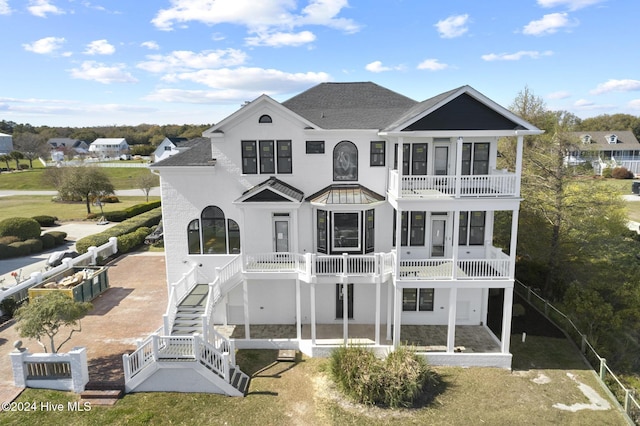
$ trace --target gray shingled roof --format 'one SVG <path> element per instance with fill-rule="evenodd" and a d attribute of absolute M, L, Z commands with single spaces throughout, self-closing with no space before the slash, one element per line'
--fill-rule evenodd
<path fill-rule="evenodd" d="M 182 144 L 181 147 L 185 147 L 190 146 L 190 148 L 175 155 L 171 156 L 166 159 L 153 164 L 152 168 L 160 167 L 183 166 L 212 166 L 216 164 L 212 160 L 211 140 L 209 138 L 199 137 L 190 140 Z"/>
<path fill-rule="evenodd" d="M 385 88 L 371 82 L 357 82 L 355 83 L 321 83 L 294 97 L 282 103 L 287 108 L 324 129 L 383 129 L 415 105 L 416 101 Z"/>
<path fill-rule="evenodd" d="M 281 194 L 283 194 L 289 197 L 298 201 L 302 201 L 304 197 L 304 193 L 298 189 L 274 177 L 270 177 L 269 179 L 255 186 L 244 192 L 241 198 L 249 198 L 254 195 L 266 189 L 270 188 Z"/>
<path fill-rule="evenodd" d="M 571 132 L 570 134 L 574 139 L 576 147 L 577 148 L 582 151 L 615 151 L 640 150 L 640 143 L 635 136 L 632 131 L 583 131 L 579 132 Z M 610 135 L 617 135 L 618 144 L 609 144 L 608 141 Z M 591 135 L 591 144 L 583 144 L 582 139 L 586 135 Z"/>

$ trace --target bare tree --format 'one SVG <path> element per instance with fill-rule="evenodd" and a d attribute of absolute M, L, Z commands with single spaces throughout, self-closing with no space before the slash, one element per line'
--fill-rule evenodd
<path fill-rule="evenodd" d="M 150 173 L 148 174 L 144 174 L 139 176 L 136 180 L 137 186 L 145 193 L 147 203 L 149 200 L 149 193 L 153 187 L 158 186 L 159 182 L 158 177 Z"/>
<path fill-rule="evenodd" d="M 29 160 L 30 168 L 33 168 L 33 161 L 46 153 L 46 142 L 41 135 L 34 133 L 27 132 L 14 135 L 13 139 L 16 149 L 21 152 L 24 157 Z"/>

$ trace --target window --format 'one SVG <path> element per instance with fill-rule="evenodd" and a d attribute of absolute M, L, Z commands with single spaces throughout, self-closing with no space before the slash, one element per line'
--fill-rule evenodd
<path fill-rule="evenodd" d="M 357 181 L 358 177 L 358 153 L 355 144 L 349 141 L 342 141 L 335 146 L 333 154 L 333 181 Z"/>
<path fill-rule="evenodd" d="M 324 154 L 325 152 L 325 146 L 324 141 L 306 141 L 306 153 L 309 154 Z"/>
<path fill-rule="evenodd" d="M 209 206 L 202 210 L 201 219 L 194 219 L 187 226 L 188 254 L 236 254 L 240 253 L 240 231 L 238 223 L 231 219 L 226 220 L 223 211 L 219 208 L 215 206 Z"/>
<path fill-rule="evenodd" d="M 617 136 L 614 134 L 610 135 L 609 136 L 609 144 L 616 144 L 617 142 Z"/>
<path fill-rule="evenodd" d="M 327 212 L 323 210 L 317 210 L 317 251 L 321 253 L 327 253 Z"/>
<path fill-rule="evenodd" d="M 277 140 L 277 172 L 284 174 L 292 174 L 292 159 L 291 144 L 291 140 Z"/>
<path fill-rule="evenodd" d="M 385 141 L 371 141 L 370 148 L 370 166 L 385 166 Z"/>
<path fill-rule="evenodd" d="M 356 212 L 334 212 L 332 218 L 333 233 L 332 238 L 332 251 L 360 251 L 360 227 L 359 220 L 360 214 Z"/>
<path fill-rule="evenodd" d="M 425 242 L 425 212 L 411 212 L 411 229 L 410 246 L 424 246 Z"/>
<path fill-rule="evenodd" d="M 480 143 L 463 143 L 462 160 L 462 175 L 487 175 L 489 168 L 489 150 L 490 144 L 486 142 Z"/>
<path fill-rule="evenodd" d="M 434 289 L 430 288 L 421 289 L 409 288 L 405 288 L 403 291 L 403 298 L 402 311 L 433 311 L 434 301 Z"/>
<path fill-rule="evenodd" d="M 365 240 L 365 253 L 369 253 L 374 251 L 375 241 L 375 221 L 374 210 L 370 209 L 365 212 L 365 222 L 364 226 L 365 230 L 364 234 Z"/>
<path fill-rule="evenodd" d="M 227 254 L 226 239 L 226 230 L 224 214 L 221 209 L 215 206 L 209 206 L 203 210 L 201 216 L 202 230 L 203 252 L 206 254 Z"/>
<path fill-rule="evenodd" d="M 411 147 L 410 144 L 403 144 L 403 166 L 402 173 L 404 176 L 409 175 L 410 169 L 409 171 L 410 151 Z M 398 154 L 398 144 L 395 144 L 394 153 L 394 170 L 397 170 Z"/>
<path fill-rule="evenodd" d="M 427 175 L 427 143 L 417 143 L 412 145 L 412 175 Z"/>
<path fill-rule="evenodd" d="M 485 224 L 486 212 L 482 211 L 475 211 L 471 212 L 460 212 L 459 235 L 459 245 L 484 245 Z"/>
<path fill-rule="evenodd" d="M 260 174 L 271 173 L 275 173 L 274 145 L 274 140 L 259 140 L 260 156 Z"/>
<path fill-rule="evenodd" d="M 242 155 L 242 170 L 243 174 L 257 174 L 257 162 L 256 145 L 256 141 L 241 141 Z"/>
<path fill-rule="evenodd" d="M 272 119 L 271 116 L 265 114 L 265 115 L 260 116 L 259 121 L 260 124 L 265 124 L 272 123 Z"/>
<path fill-rule="evenodd" d="M 164 147 L 164 151 L 170 151 L 172 150 L 172 146 L 169 145 Z"/>
<path fill-rule="evenodd" d="M 408 226 L 408 212 L 404 210 L 401 214 L 401 246 L 407 246 Z M 396 223 L 397 213 L 394 209 L 393 218 L 393 236 L 392 243 L 395 248 L 396 245 Z"/>

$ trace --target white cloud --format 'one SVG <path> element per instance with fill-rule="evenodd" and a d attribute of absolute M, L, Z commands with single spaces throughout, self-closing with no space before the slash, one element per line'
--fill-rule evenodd
<path fill-rule="evenodd" d="M 134 83 L 139 81 L 124 69 L 127 67 L 123 64 L 118 64 L 109 66 L 93 61 L 86 61 L 82 63 L 80 68 L 71 69 L 70 73 L 73 78 L 95 81 L 105 84 L 116 83 Z"/>
<path fill-rule="evenodd" d="M 144 100 L 155 102 L 180 103 L 201 104 L 211 104 L 223 102 L 233 103 L 240 102 L 248 99 L 252 99 L 256 97 L 256 93 L 240 90 L 193 90 L 171 89 L 159 89 L 144 97 Z"/>
<path fill-rule="evenodd" d="M 599 84 L 595 89 L 590 92 L 592 94 L 599 94 L 616 91 L 619 92 L 640 91 L 640 80 L 625 79 L 621 80 L 610 79 L 607 82 Z"/>
<path fill-rule="evenodd" d="M 371 72 L 378 73 L 392 70 L 393 69 L 389 67 L 383 66 L 381 61 L 375 61 L 370 63 L 365 66 L 365 69 Z"/>
<path fill-rule="evenodd" d="M 141 47 L 143 47 L 147 48 L 151 50 L 159 50 L 160 47 L 159 46 L 155 41 L 146 41 L 142 43 L 141 42 Z"/>
<path fill-rule="evenodd" d="M 467 23 L 469 22 L 469 17 L 468 13 L 463 15 L 454 15 L 447 18 L 443 20 L 439 21 L 434 25 L 437 29 L 439 33 L 441 38 L 453 38 L 458 37 L 462 35 L 468 31 Z"/>
<path fill-rule="evenodd" d="M 548 93 L 546 97 L 549 99 L 556 100 L 569 98 L 571 95 L 569 92 L 565 91 L 558 91 L 556 92 Z"/>
<path fill-rule="evenodd" d="M 636 110 L 640 110 L 640 99 L 636 99 L 628 102 L 628 107 L 631 109 Z"/>
<path fill-rule="evenodd" d="M 556 33 L 559 29 L 571 27 L 577 25 L 577 21 L 571 22 L 569 21 L 567 13 L 553 13 L 542 16 L 542 19 L 536 21 L 532 21 L 523 28 L 522 32 L 527 35 L 533 35 L 537 36 Z"/>
<path fill-rule="evenodd" d="M 540 57 L 553 55 L 553 51 L 546 51 L 542 52 L 536 51 L 520 51 L 513 53 L 506 53 L 496 54 L 494 53 L 482 55 L 481 58 L 486 61 L 516 61 L 522 59 L 526 57 L 533 59 L 539 59 Z"/>
<path fill-rule="evenodd" d="M 230 49 L 210 51 L 203 51 L 199 53 L 188 51 L 174 51 L 167 55 L 147 55 L 147 61 L 139 63 L 137 67 L 144 70 L 155 73 L 187 71 L 197 69 L 228 67 L 242 65 L 246 60 L 246 54 L 238 49 Z"/>
<path fill-rule="evenodd" d="M 576 10 L 593 5 L 603 2 L 605 0 L 537 0 L 537 2 L 540 6 L 545 8 L 560 7 L 564 6 L 572 11 Z"/>
<path fill-rule="evenodd" d="M 25 50 L 40 54 L 49 54 L 61 48 L 62 44 L 65 42 L 65 38 L 53 37 L 47 37 L 36 41 L 30 44 L 22 44 Z"/>
<path fill-rule="evenodd" d="M 267 69 L 252 67 L 240 67 L 238 68 L 206 69 L 193 72 L 179 73 L 167 75 L 162 79 L 168 82 L 189 81 L 201 84 L 215 89 L 242 90 L 250 92 L 271 94 L 280 93 L 291 93 L 319 83 L 328 81 L 331 77 L 325 72 L 289 73 L 274 69 Z"/>
<path fill-rule="evenodd" d="M 591 101 L 584 99 L 578 99 L 574 104 L 575 107 L 582 108 L 590 108 L 595 106 L 595 103 Z"/>
<path fill-rule="evenodd" d="M 286 33 L 282 32 L 268 33 L 260 33 L 256 36 L 246 38 L 247 44 L 251 46 L 268 46 L 272 47 L 293 46 L 298 46 L 315 41 L 316 37 L 311 31 L 303 31 L 296 33 Z"/>
<path fill-rule="evenodd" d="M 88 44 L 86 50 L 82 53 L 89 55 L 109 55 L 115 53 L 115 48 L 113 45 L 109 44 L 107 40 L 104 39 L 100 40 L 95 40 Z"/>
<path fill-rule="evenodd" d="M 29 5 L 27 8 L 32 15 L 40 17 L 45 18 L 47 14 L 64 14 L 65 12 L 53 4 L 52 4 L 51 0 L 30 0 Z"/>
<path fill-rule="evenodd" d="M 0 15 L 8 15 L 12 12 L 7 0 L 0 0 Z"/>
<path fill-rule="evenodd" d="M 417 66 L 418 69 L 425 70 L 436 71 L 443 70 L 449 68 L 448 64 L 441 63 L 438 59 L 427 59 L 423 61 Z"/>
<path fill-rule="evenodd" d="M 320 25 L 340 29 L 346 32 L 355 32 L 359 30 L 359 26 L 350 19 L 336 17 L 342 10 L 348 6 L 347 0 L 309 0 L 309 5 L 296 14 L 296 1 L 286 0 L 257 1 L 253 0 L 219 0 L 213 1 L 171 0 L 171 7 L 167 9 L 161 9 L 151 22 L 160 30 L 172 30 L 175 23 L 200 22 L 209 25 L 227 23 L 245 26 L 252 32 L 270 32 L 277 28 L 285 28 L 289 29 L 305 25 Z"/>

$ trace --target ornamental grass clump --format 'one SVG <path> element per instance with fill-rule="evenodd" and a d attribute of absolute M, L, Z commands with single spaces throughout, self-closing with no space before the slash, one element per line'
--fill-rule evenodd
<path fill-rule="evenodd" d="M 371 350 L 363 347 L 354 346 L 340 348 L 334 351 L 330 359 L 330 372 L 341 391 L 359 403 L 395 408 L 415 406 L 418 401 L 430 399 L 430 393 L 438 388 L 439 381 L 436 374 L 430 370 L 425 360 L 407 348 L 402 347 L 391 353 L 383 360 L 377 358 Z"/>

